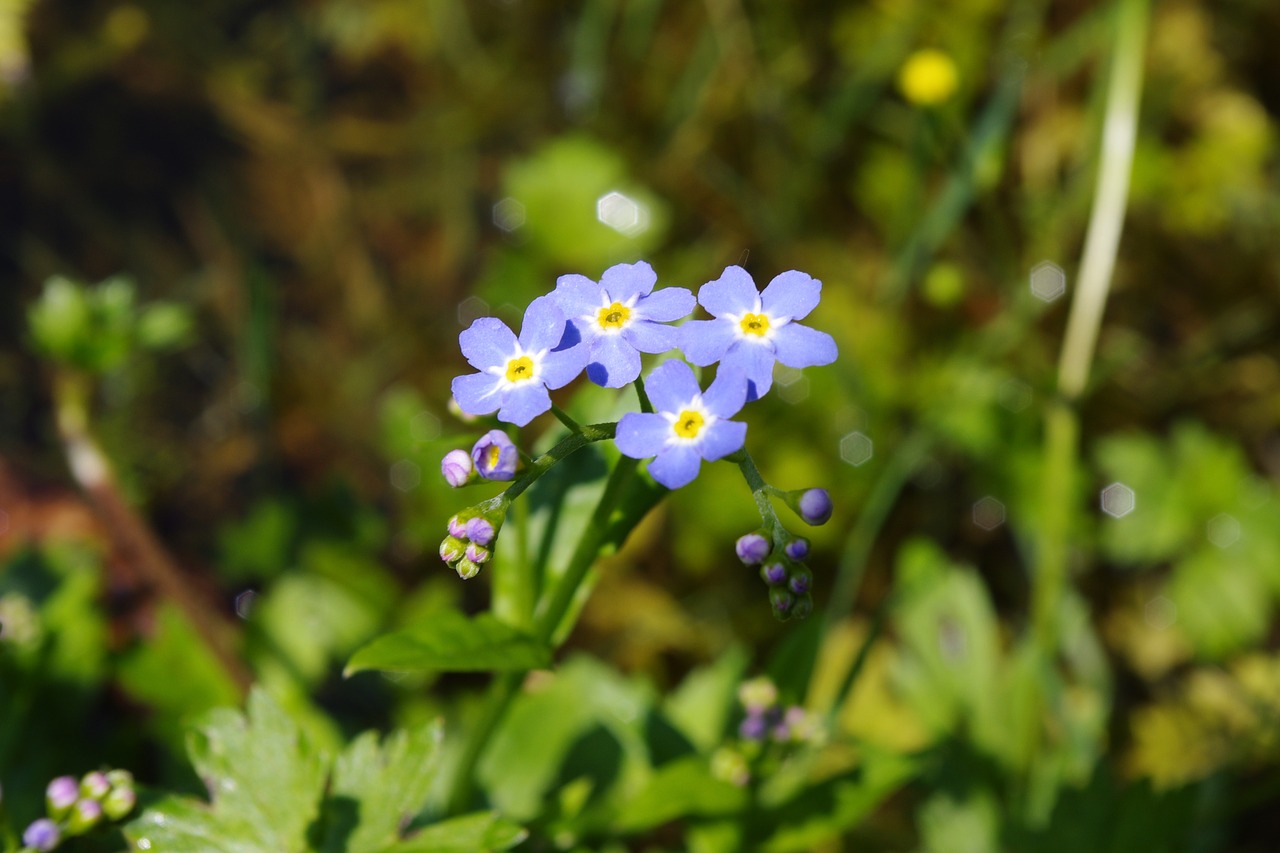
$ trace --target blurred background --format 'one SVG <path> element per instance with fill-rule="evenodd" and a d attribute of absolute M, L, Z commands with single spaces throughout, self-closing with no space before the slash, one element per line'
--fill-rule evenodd
<path fill-rule="evenodd" d="M 866 849 L 947 849 L 944 839 L 998 825 L 1003 785 L 1031 761 L 1001 753 L 997 704 L 1017 670 L 1011 642 L 1027 629 L 1043 498 L 1044 410 L 1055 400 L 1057 360 L 1094 194 L 1117 4 L 1074 2 L 677 3 L 648 0 L 417 2 L 405 0 L 0 1 L 0 648 L 0 770 L 10 803 L 29 801 L 71 756 L 130 767 L 153 783 L 196 786 L 181 758 L 181 723 L 207 706 L 238 701 L 246 676 L 270 686 L 321 741 L 434 714 L 471 680 L 340 678 L 344 660 L 372 636 L 452 602 L 484 606 L 484 581 L 462 586 L 434 555 L 446 518 L 463 504 L 438 475 L 440 455 L 480 434 L 449 412 L 449 379 L 466 369 L 456 335 L 477 316 L 512 322 L 561 275 L 647 259 L 664 285 L 696 288 L 739 263 L 762 285 L 782 270 L 801 269 L 824 281 L 823 303 L 808 321 L 837 338 L 842 359 L 830 368 L 778 372 L 774 393 L 750 408 L 748 445 L 768 479 L 783 488 L 829 487 L 836 518 L 813 532 L 817 603 L 841 623 L 825 654 L 847 662 L 872 630 L 877 636 L 841 721 L 855 737 L 904 753 L 960 736 L 996 758 L 907 786 L 865 828 Z M 1055 773 L 1110 803 L 1121 788 L 1152 827 L 1211 811 L 1219 849 L 1263 850 L 1275 831 L 1280 774 L 1280 661 L 1275 654 L 1280 583 L 1280 172 L 1278 161 L 1280 6 L 1270 0 L 1170 0 L 1149 10 L 1136 156 L 1117 265 L 1087 392 L 1077 407 L 1081 437 L 1068 506 L 1067 679 Z M 772 620 L 760 581 L 733 558 L 733 539 L 756 526 L 750 494 L 727 464 L 669 498 L 604 572 L 571 644 L 666 691 L 691 669 L 735 649 L 763 663 L 795 627 Z M 73 358 L 91 431 L 114 471 L 116 491 L 163 545 L 193 604 L 172 610 L 120 538 L 125 523 L 77 487 L 68 465 L 66 373 L 53 344 L 62 310 L 97 319 L 99 351 Z M 200 642 L 201 632 L 224 632 L 245 670 L 239 678 Z M 590 387 L 564 405 L 590 411 L 609 402 Z M 45 288 L 52 276 L 106 289 Z M 836 575 L 852 580 L 831 605 Z"/>

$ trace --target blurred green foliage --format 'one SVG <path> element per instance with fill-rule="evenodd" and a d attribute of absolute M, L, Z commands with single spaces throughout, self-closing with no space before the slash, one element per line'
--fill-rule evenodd
<path fill-rule="evenodd" d="M 179 835 L 198 831 L 242 838 L 248 849 L 500 850 L 530 833 L 521 850 L 777 850 L 1272 850 L 1280 680 L 1274 649 L 1280 584 L 1280 300 L 1277 6 L 1264 0 L 1152 3 L 1137 149 L 1123 241 L 1081 422 L 1059 655 L 1045 663 L 1028 648 L 1027 623 L 1043 514 L 1043 427 L 1097 169 L 1114 3 L 674 4 L 658 0 L 476 3 L 0 0 L 0 785 L 16 828 L 39 813 L 44 783 L 55 775 L 122 765 L 165 796 L 147 812 L 180 815 L 165 849 L 209 849 Z M 436 823 L 456 742 L 427 740 L 474 725 L 476 676 L 431 672 L 342 674 L 376 636 L 410 638 L 486 607 L 486 580 L 461 585 L 434 557 L 444 522 L 462 503 L 435 472 L 441 455 L 481 431 L 446 406 L 460 329 L 486 313 L 511 322 L 564 272 L 587 274 L 644 256 L 666 284 L 695 288 L 737 262 L 761 279 L 797 267 L 824 281 L 824 302 L 811 321 L 837 338 L 843 358 L 829 369 L 779 373 L 774 393 L 751 408 L 748 444 L 771 481 L 786 489 L 823 484 L 837 499 L 835 520 L 812 533 L 819 611 L 846 579 L 849 603 L 818 630 L 774 623 L 757 578 L 733 559 L 732 540 L 755 526 L 750 498 L 731 466 L 707 466 L 696 484 L 670 496 L 594 574 L 566 655 L 527 683 L 480 762 L 483 813 Z M 246 717 L 225 709 L 244 697 L 188 621 L 130 567 L 134 557 L 71 488 L 50 377 L 93 374 L 92 425 L 127 495 L 157 532 L 205 608 L 226 623 L 257 685 Z M 828 725 L 829 738 L 744 791 L 721 776 L 738 721 L 736 683 L 759 670 Z M 611 458 L 605 449 L 556 471 L 530 492 L 522 543 L 544 543 L 539 571 L 562 572 Z M 269 793 L 287 821 L 254 820 L 237 802 L 196 796 L 203 777 Z M 900 76 L 924 48 L 953 63 L 954 91 L 915 89 Z M 583 422 L 615 419 L 627 402 L 589 387 L 556 398 Z M 1029 270 L 1046 260 L 1066 271 L 1067 296 L 1045 303 L 1028 290 Z M 1105 512 L 1103 491 L 1115 482 L 1132 491 L 1131 512 Z M 519 441 L 531 453 L 554 443 L 556 428 L 532 427 Z M 254 769 L 217 752 L 225 747 L 272 756 Z M 416 842 L 399 838 L 407 813 L 419 813 Z M 83 849 L 119 849 L 114 835 L 80 842 Z M 364 730 L 397 727 L 380 745 Z"/>

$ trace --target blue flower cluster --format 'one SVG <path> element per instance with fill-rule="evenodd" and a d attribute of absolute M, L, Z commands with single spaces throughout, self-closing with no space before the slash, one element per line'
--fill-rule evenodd
<path fill-rule="evenodd" d="M 618 424 L 616 442 L 620 452 L 635 459 L 653 458 L 648 470 L 656 481 L 673 490 L 694 480 L 702 462 L 720 459 L 743 447 L 747 425 L 731 419 L 747 401 L 758 399 L 771 388 L 774 362 L 795 368 L 830 364 L 838 357 L 832 336 L 799 323 L 818 305 L 822 283 L 806 274 L 792 270 L 776 276 L 761 293 L 746 270 L 731 265 L 715 280 L 702 285 L 697 298 L 686 288 L 668 287 L 655 291 L 656 273 L 643 261 L 609 267 L 598 283 L 578 274 L 561 276 L 553 293 L 534 300 L 526 310 L 519 336 L 497 318 L 480 318 L 460 335 L 461 351 L 477 372 L 454 378 L 452 392 L 463 413 L 489 415 L 521 427 L 552 407 L 549 391 L 565 386 L 585 371 L 589 381 L 611 389 L 637 381 L 641 372 L 641 353 L 656 354 L 679 350 L 690 363 L 702 367 L 719 363 L 716 379 L 704 393 L 687 363 L 666 360 L 651 372 L 645 385 L 655 411 L 625 414 Z M 515 467 L 494 444 L 482 456 L 472 453 L 471 468 L 458 454 L 441 469 L 452 485 L 468 483 L 474 472 L 498 480 Z M 714 319 L 669 325 L 688 316 L 699 303 Z M 485 473 L 484 462 L 500 476 Z"/>

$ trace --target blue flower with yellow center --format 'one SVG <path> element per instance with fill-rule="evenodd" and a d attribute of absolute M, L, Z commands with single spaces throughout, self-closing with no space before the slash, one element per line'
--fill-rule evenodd
<path fill-rule="evenodd" d="M 460 347 L 468 362 L 480 372 L 456 377 L 452 383 L 453 395 L 462 411 L 471 415 L 484 415 L 496 412 L 500 420 L 522 426 L 552 407 L 548 389 L 554 390 L 571 382 L 583 370 L 586 354 L 581 346 L 568 346 L 565 316 L 549 295 L 534 300 L 525 311 L 521 332 L 518 338 L 503 322 L 495 318 L 479 318 L 459 336 Z"/>
<path fill-rule="evenodd" d="M 692 481 L 699 473 L 701 461 L 715 461 L 740 449 L 745 441 L 746 424 L 728 419 L 741 409 L 746 399 L 746 378 L 738 371 L 722 370 L 704 394 L 701 390 L 691 368 L 682 361 L 667 361 L 655 368 L 646 381 L 647 392 L 655 411 L 651 413 L 627 413 L 618 422 L 615 441 L 621 453 L 635 459 L 653 458 L 647 468 L 657 482 L 673 490 Z"/>
<path fill-rule="evenodd" d="M 771 387 L 774 361 L 796 369 L 833 363 L 838 353 L 834 339 L 829 335 L 796 322 L 805 317 L 817 306 L 821 293 L 821 282 L 802 272 L 793 270 L 777 275 L 761 293 L 750 276 L 741 266 L 726 267 L 719 279 L 703 285 L 698 294 L 698 301 L 715 319 L 689 322 L 680 327 L 679 346 L 689 361 L 702 367 L 720 361 L 721 367 L 743 371 L 749 382 L 748 401 L 763 396 Z"/>
<path fill-rule="evenodd" d="M 605 387 L 620 387 L 636 380 L 641 370 L 640 353 L 661 353 L 676 348 L 678 340 L 678 329 L 664 324 L 687 316 L 697 304 L 693 294 L 685 288 L 669 287 L 653 292 L 657 274 L 646 261 L 618 265 L 606 269 L 599 283 L 577 274 L 561 276 L 551 297 L 555 299 L 587 352 L 587 375 L 592 382 Z"/>

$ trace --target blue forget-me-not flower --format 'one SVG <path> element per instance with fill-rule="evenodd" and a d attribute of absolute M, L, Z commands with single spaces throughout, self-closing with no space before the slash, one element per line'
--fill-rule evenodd
<path fill-rule="evenodd" d="M 560 347 L 565 336 L 566 321 L 562 312 L 550 295 L 533 300 L 525 313 L 519 338 L 501 320 L 489 317 L 477 319 L 459 337 L 460 347 L 468 362 L 480 372 L 456 377 L 452 383 L 453 395 L 462 411 L 472 416 L 496 413 L 500 420 L 522 426 L 552 407 L 548 390 L 565 386 L 582 371 L 586 353 L 581 346 Z"/>
<path fill-rule="evenodd" d="M 718 279 L 702 286 L 697 301 L 716 319 L 689 322 L 681 327 L 679 345 L 688 360 L 699 367 L 719 361 L 722 368 L 740 369 L 749 379 L 748 399 L 757 399 L 771 388 L 774 361 L 796 368 L 830 364 L 837 359 L 837 348 L 832 336 L 795 322 L 805 317 L 818 305 L 822 283 L 803 272 L 792 270 L 777 275 L 762 292 L 758 292 L 751 276 L 741 267 L 729 265 Z"/>
<path fill-rule="evenodd" d="M 587 375 L 592 382 L 605 387 L 621 387 L 636 380 L 641 370 L 640 353 L 664 353 L 677 347 L 678 329 L 664 324 L 685 317 L 694 309 L 696 302 L 692 293 L 685 288 L 669 287 L 653 292 L 657 274 L 646 261 L 631 264 L 618 264 L 606 270 L 598 283 L 578 274 L 561 275 L 552 294 L 587 353 Z"/>
<path fill-rule="evenodd" d="M 618 422 L 615 441 L 619 450 L 627 456 L 638 459 L 654 457 L 647 469 L 658 483 L 672 489 L 686 485 L 697 476 L 702 460 L 715 461 L 740 449 L 744 443 L 747 424 L 728 420 L 742 408 L 746 398 L 746 379 L 739 371 L 721 371 L 704 395 L 689 365 L 679 361 L 667 361 L 655 368 L 648 378 L 647 388 L 655 413 L 626 413 Z"/>

